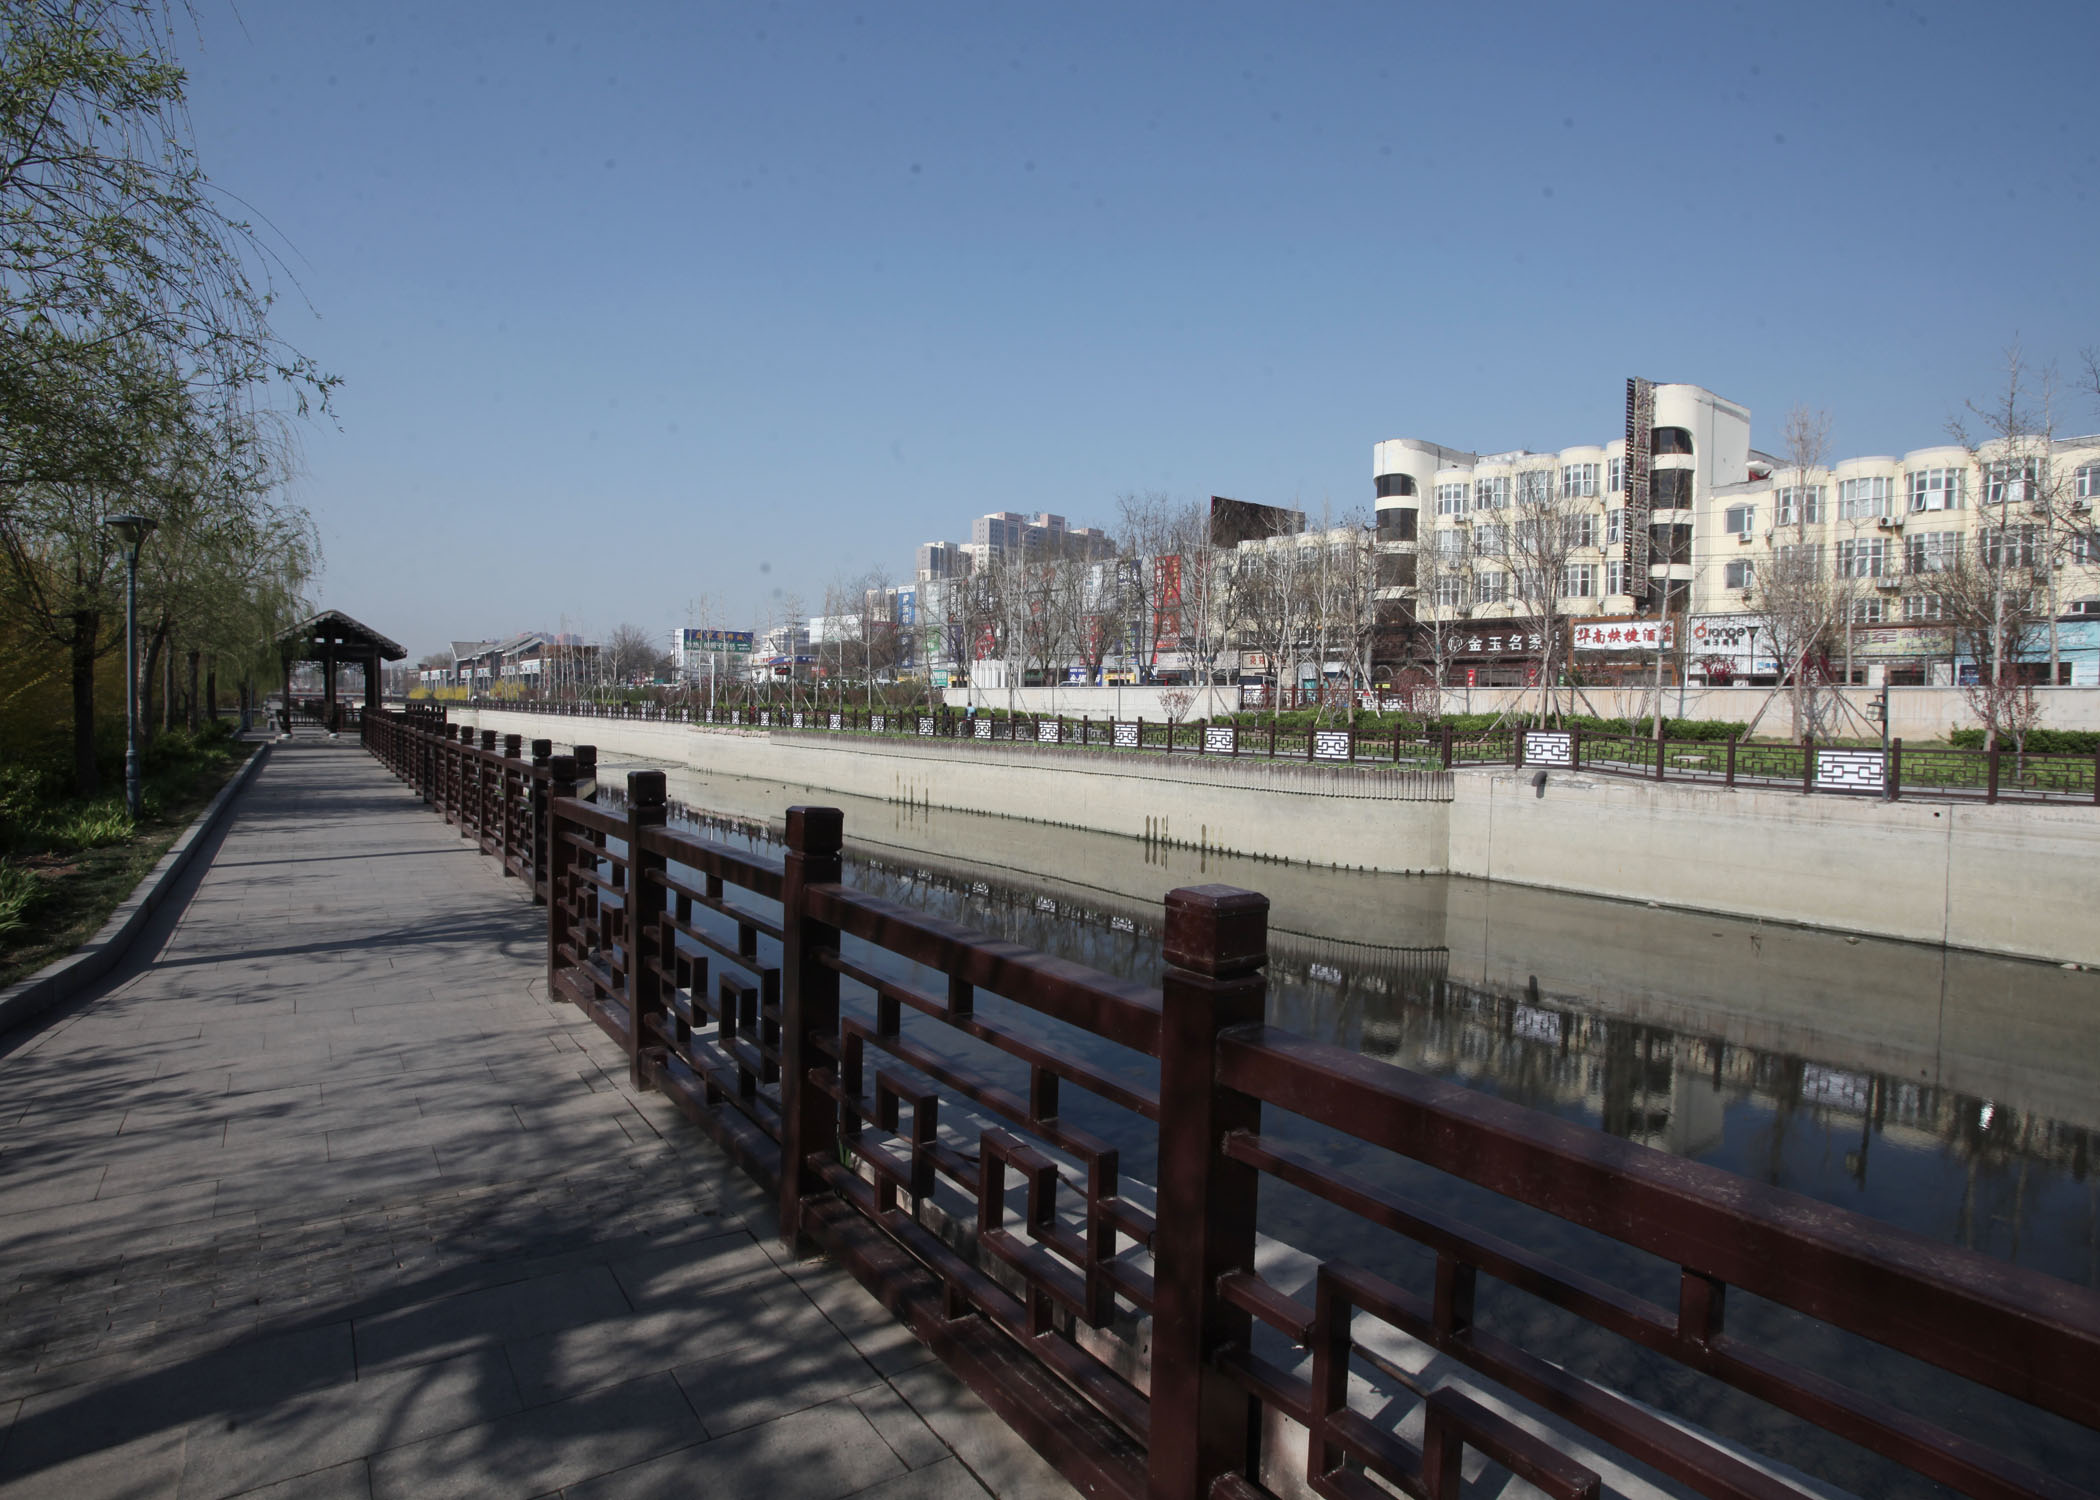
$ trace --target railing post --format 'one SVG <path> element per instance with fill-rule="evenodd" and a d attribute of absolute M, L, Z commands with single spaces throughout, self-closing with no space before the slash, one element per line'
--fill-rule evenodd
<path fill-rule="evenodd" d="M 1582 725 L 1576 724 L 1570 726 L 1570 770 L 1579 770 L 1581 766 Z"/>
<path fill-rule="evenodd" d="M 1995 739 L 1987 753 L 1987 786 L 1986 801 L 1993 804 L 1999 800 L 2000 776 L 2000 749 Z"/>
<path fill-rule="evenodd" d="M 644 848 L 647 832 L 665 825 L 668 813 L 664 772 L 641 769 L 627 773 L 626 839 L 629 874 L 626 894 L 627 924 L 628 1057 L 631 1083 L 638 1089 L 647 1086 L 645 1053 L 652 1047 L 652 1019 L 662 1011 L 665 983 L 661 924 L 665 907 L 665 889 L 651 874 L 663 874 L 667 864 L 664 854 Z"/>
<path fill-rule="evenodd" d="M 1813 789 L 1815 762 L 1815 744 L 1813 735 L 1804 737 L 1803 749 L 1802 794 L 1809 795 Z"/>
<path fill-rule="evenodd" d="M 595 803 L 597 799 L 597 751 L 594 745 L 577 745 L 572 748 L 576 765 L 575 778 L 582 791 L 570 795 L 581 795 L 583 800 Z"/>
<path fill-rule="evenodd" d="M 535 901 L 544 901 L 547 882 L 547 817 L 548 783 L 552 760 L 552 741 L 545 739 L 536 739 L 531 742 L 531 771 L 528 782 L 530 857 L 529 879 Z"/>
<path fill-rule="evenodd" d="M 1447 770 L 1452 768 L 1454 761 L 1454 735 L 1453 726 L 1446 722 L 1441 728 L 1441 760 L 1443 768 Z"/>
<path fill-rule="evenodd" d="M 551 1002 L 562 998 L 554 984 L 563 962 L 564 950 L 571 940 L 573 893 L 569 875 L 574 853 L 559 835 L 559 816 L 554 804 L 561 799 L 575 798 L 577 790 L 577 763 L 573 756 L 551 757 L 547 787 L 547 850 L 546 865 L 548 924 L 547 973 L 547 997 Z"/>
<path fill-rule="evenodd" d="M 1219 1281 L 1228 1272 L 1253 1270 L 1259 1181 L 1255 1168 L 1228 1159 L 1221 1149 L 1228 1133 L 1260 1129 L 1260 1103 L 1215 1083 L 1216 1039 L 1228 1027 L 1260 1023 L 1264 1015 L 1267 897 L 1214 884 L 1178 889 L 1167 894 L 1160 1036 L 1160 1111 L 1148 1483 L 1149 1500 L 1206 1500 L 1217 1478 L 1244 1470 L 1249 1450 L 1250 1405 L 1246 1392 L 1213 1363 L 1219 1351 L 1250 1341 L 1251 1319 L 1219 1296 Z"/>
<path fill-rule="evenodd" d="M 837 883 L 841 878 L 842 812 L 834 807 L 794 806 L 788 810 L 781 900 L 782 926 L 780 1117 L 779 1236 L 792 1251 L 803 1245 L 801 1208 L 804 1197 L 820 1192 L 820 1179 L 809 1163 L 813 1155 L 827 1161 L 836 1150 L 837 1116 L 831 1096 L 810 1085 L 808 1073 L 826 1054 L 811 1042 L 814 1036 L 836 1037 L 839 1023 L 839 975 L 821 961 L 824 953 L 838 947 L 837 929 L 809 919 L 806 894 L 811 886 Z"/>

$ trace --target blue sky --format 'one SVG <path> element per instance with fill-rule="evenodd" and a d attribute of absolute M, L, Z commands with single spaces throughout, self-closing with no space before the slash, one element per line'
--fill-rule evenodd
<path fill-rule="evenodd" d="M 1763 446 L 1796 401 L 1830 409 L 1840 456 L 1935 443 L 1963 399 L 1988 395 L 2008 341 L 2069 368 L 2099 336 L 2100 8 L 2091 4 L 1167 5 L 277 4 L 203 8 L 185 51 L 203 166 L 266 223 L 292 272 L 278 329 L 343 379 L 335 423 L 311 426 L 296 495 L 320 520 L 327 561 L 322 598 L 425 652 L 449 639 L 544 626 L 671 628 L 704 598 L 716 625 L 743 626 L 872 567 L 908 579 L 918 541 L 961 538 L 983 510 L 1046 510 L 1109 526 L 1121 491 L 1369 509 L 1371 444 L 1402 435 L 1491 450 L 1608 440 L 1620 422 L 1625 375 L 1698 382 L 1749 405 Z M 2071 401 L 2066 426 L 2100 429 L 2100 410 Z"/>

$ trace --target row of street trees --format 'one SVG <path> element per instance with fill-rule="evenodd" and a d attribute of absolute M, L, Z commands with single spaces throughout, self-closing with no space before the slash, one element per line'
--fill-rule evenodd
<path fill-rule="evenodd" d="M 159 526 L 141 560 L 142 686 L 159 687 L 163 723 L 187 684 L 188 714 L 213 708 L 218 672 L 247 678 L 271 658 L 273 638 L 296 616 L 319 561 L 311 519 L 281 496 L 295 454 L 292 420 L 327 404 L 334 381 L 278 338 L 269 325 L 272 262 L 248 224 L 230 215 L 195 161 L 170 27 L 178 17 L 151 0 L 0 0 L 0 628 L 0 704 L 23 698 L 58 673 L 70 681 L 72 760 L 79 791 L 96 791 L 96 664 L 122 646 L 123 549 L 104 523 L 115 513 L 141 513 Z"/>

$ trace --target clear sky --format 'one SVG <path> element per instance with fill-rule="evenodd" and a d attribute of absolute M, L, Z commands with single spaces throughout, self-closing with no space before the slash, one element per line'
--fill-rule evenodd
<path fill-rule="evenodd" d="M 1485 451 L 1609 440 L 1621 425 L 1625 376 L 1696 382 L 1752 407 L 1754 443 L 1775 448 L 1781 414 L 1796 402 L 1830 409 L 1837 455 L 1895 452 L 1939 441 L 1961 401 L 1992 391 L 2005 344 L 2069 366 L 2100 337 L 2100 5 L 1831 0 L 1810 4 L 784 4 L 296 3 L 206 4 L 185 50 L 203 166 L 270 226 L 298 283 L 278 306 L 279 331 L 343 379 L 336 422 L 309 427 L 297 496 L 320 520 L 327 562 L 321 597 L 425 653 L 450 639 L 556 627 L 744 625 L 871 567 L 908 580 L 919 541 L 963 538 L 979 512 L 1048 510 L 1112 528 L 1116 495 L 1133 489 L 1368 510 L 1372 443 L 1407 435 Z M 2100 429 L 2089 400 L 2065 424 Z"/>

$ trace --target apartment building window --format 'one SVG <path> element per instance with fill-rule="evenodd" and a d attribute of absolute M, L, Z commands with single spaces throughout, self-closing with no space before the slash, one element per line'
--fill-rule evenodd
<path fill-rule="evenodd" d="M 1499 523 L 1475 525 L 1473 532 L 1474 553 L 1481 556 L 1500 556 L 1505 550 L 1505 527 Z"/>
<path fill-rule="evenodd" d="M 1479 574 L 1476 579 L 1476 597 L 1480 603 L 1500 603 L 1508 600 L 1510 579 L 1508 573 L 1497 570 L 1488 570 Z"/>
<path fill-rule="evenodd" d="M 1436 532 L 1436 551 L 1439 556 L 1448 559 L 1463 558 L 1467 552 L 1467 537 L 1464 531 L 1454 528 L 1443 528 Z"/>
<path fill-rule="evenodd" d="M 1892 496 L 1892 481 L 1888 475 L 1844 480 L 1839 485 L 1839 515 L 1843 520 L 1870 520 L 1889 516 Z"/>
<path fill-rule="evenodd" d="M 1571 549 L 1586 549 L 1596 546 L 1596 529 L 1597 517 L 1593 514 L 1584 513 L 1562 517 L 1561 527 L 1564 547 Z"/>
<path fill-rule="evenodd" d="M 2068 551 L 2069 561 L 2075 564 L 2089 564 L 2100 560 L 2100 536 L 2089 530 L 2073 532 Z"/>
<path fill-rule="evenodd" d="M 1377 515 L 1377 528 L 1379 539 L 1383 541 L 1412 541 L 1416 539 L 1419 512 L 1414 507 L 1395 507 L 1378 510 Z"/>
<path fill-rule="evenodd" d="M 1529 470 L 1517 473 L 1515 494 L 1517 503 L 1520 507 L 1535 508 L 1546 505 L 1552 499 L 1552 476 L 1549 470 Z"/>
<path fill-rule="evenodd" d="M 1440 515 L 1463 515 L 1467 509 L 1469 484 L 1465 482 L 1438 483 L 1435 490 L 1436 512 Z"/>
<path fill-rule="evenodd" d="M 1963 509 L 1965 489 L 1965 475 L 1959 468 L 1934 468 L 1909 472 L 1909 509 L 1913 512 Z"/>
<path fill-rule="evenodd" d="M 1626 582 L 1626 565 L 1623 559 L 1615 558 L 1607 560 L 1604 566 L 1604 593 L 1608 596 L 1624 595 L 1628 593 Z"/>
<path fill-rule="evenodd" d="M 1958 532 L 1936 532 L 1911 535 L 1906 538 L 1908 572 L 1914 573 L 1945 572 L 1957 565 L 1959 559 L 1961 538 Z"/>
<path fill-rule="evenodd" d="M 1777 525 L 1818 524 L 1824 520 L 1825 487 L 1819 485 L 1782 487 L 1775 491 Z"/>
<path fill-rule="evenodd" d="M 1611 494 L 1623 493 L 1625 489 L 1625 466 L 1623 458 L 1613 458 L 1608 461 L 1608 489 Z"/>
<path fill-rule="evenodd" d="M 1593 564 L 1569 564 L 1561 570 L 1560 596 L 1570 598 L 1586 598 L 1595 596 L 1597 569 Z"/>
<path fill-rule="evenodd" d="M 1724 566 L 1724 587 L 1731 590 L 1746 590 L 1752 586 L 1753 574 L 1753 563 L 1748 560 L 1726 562 Z"/>
<path fill-rule="evenodd" d="M 1508 507 L 1510 490 L 1508 476 L 1489 477 L 1474 481 L 1474 510 L 1489 510 L 1502 509 Z"/>
<path fill-rule="evenodd" d="M 1854 601 L 1851 612 L 1852 621 L 1857 624 L 1882 624 L 1886 618 L 1886 601 L 1879 597 L 1870 597 Z"/>
<path fill-rule="evenodd" d="M 1620 508 L 1614 508 L 1606 512 L 1606 532 L 1605 541 L 1607 546 L 1622 544 L 1624 537 L 1624 511 Z"/>
<path fill-rule="evenodd" d="M 1727 507 L 1724 512 L 1724 531 L 1743 537 L 1749 537 L 1754 532 L 1756 507 L 1748 504 Z"/>
<path fill-rule="evenodd" d="M 1436 602 L 1438 607 L 1444 609 L 1463 609 L 1466 605 L 1466 580 L 1460 576 L 1445 576 L 1438 579 L 1436 585 Z"/>
<path fill-rule="evenodd" d="M 2030 501 L 2038 496 L 2040 463 L 2038 459 L 1993 462 L 1985 467 L 1984 482 L 1986 503 L 1995 505 Z"/>
<path fill-rule="evenodd" d="M 2022 525 L 1983 531 L 1978 539 L 1983 563 L 1988 568 L 2035 568 L 2040 551 L 2040 529 L 2033 525 Z"/>
<path fill-rule="evenodd" d="M 1658 470 L 1651 480 L 1652 504 L 1654 510 L 1687 509 L 1693 505 L 1693 471 L 1684 469 Z"/>
<path fill-rule="evenodd" d="M 1597 493 L 1599 465 L 1593 463 L 1563 465 L 1561 472 L 1561 493 L 1564 498 L 1594 497 Z"/>
<path fill-rule="evenodd" d="M 1686 429 L 1678 427 L 1657 427 L 1652 430 L 1651 453 L 1655 455 L 1692 455 L 1694 450 L 1691 433 Z"/>
<path fill-rule="evenodd" d="M 1782 545 L 1775 549 L 1775 555 L 1778 566 L 1790 577 L 1810 578 L 1820 575 L 1822 544 L 1818 543 Z"/>
<path fill-rule="evenodd" d="M 1412 476 L 1404 474 L 1377 475 L 1376 482 L 1376 498 L 1405 497 L 1412 497 L 1418 494 L 1416 482 Z"/>
<path fill-rule="evenodd" d="M 2074 477 L 2074 490 L 2077 498 L 2087 500 L 2100 499 L 2100 463 L 2085 464 L 2077 470 Z"/>
<path fill-rule="evenodd" d="M 1940 595 L 1914 594 L 1905 597 L 1903 615 L 1905 621 L 1936 621 L 1942 619 L 1944 614 L 1944 600 Z"/>
<path fill-rule="evenodd" d="M 1877 537 L 1842 541 L 1837 546 L 1837 569 L 1839 577 L 1856 578 L 1871 578 L 1885 576 L 1887 569 L 1887 544 L 1885 539 Z"/>

